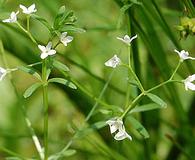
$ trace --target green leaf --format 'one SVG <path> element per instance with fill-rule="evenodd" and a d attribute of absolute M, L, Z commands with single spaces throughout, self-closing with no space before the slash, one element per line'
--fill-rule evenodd
<path fill-rule="evenodd" d="M 59 30 L 62 32 L 72 32 L 83 33 L 87 31 L 81 28 L 76 27 L 71 25 L 67 25 Z"/>
<path fill-rule="evenodd" d="M 58 83 L 59 83 L 67 86 L 73 89 L 77 89 L 76 85 L 75 85 L 71 82 L 65 79 L 61 78 L 53 78 L 51 79 L 47 82 Z"/>
<path fill-rule="evenodd" d="M 70 149 L 66 150 L 62 152 L 60 152 L 56 154 L 50 156 L 49 159 L 50 160 L 56 160 L 60 159 L 64 157 L 69 157 L 75 154 L 76 152 L 77 151 L 73 149 Z"/>
<path fill-rule="evenodd" d="M 74 13 L 73 11 L 67 11 L 65 7 L 66 6 L 62 6 L 59 10 L 58 13 L 55 18 L 54 21 L 53 27 L 55 30 L 59 30 L 59 28 L 63 28 L 65 26 L 63 25 L 69 24 L 73 25 L 76 20 L 76 16 L 75 18 Z"/>
<path fill-rule="evenodd" d="M 53 61 L 53 66 L 59 70 L 63 72 L 64 70 L 65 72 L 69 71 L 69 68 L 64 64 L 56 60 Z"/>
<path fill-rule="evenodd" d="M 157 109 L 166 108 L 164 107 L 163 107 L 155 103 L 151 103 L 149 104 L 148 104 L 136 107 L 131 110 L 130 113 L 139 112 L 143 112 L 152 110 Z"/>
<path fill-rule="evenodd" d="M 34 92 L 41 86 L 43 85 L 40 83 L 36 83 L 32 85 L 27 89 L 26 90 L 23 95 L 25 97 L 23 98 L 27 98 L 30 97 L 33 93 Z"/>
<path fill-rule="evenodd" d="M 34 70 L 32 68 L 21 66 L 19 66 L 18 69 L 24 72 L 32 75 L 38 79 L 41 80 L 41 76 Z"/>
<path fill-rule="evenodd" d="M 102 128 L 106 126 L 107 124 L 106 125 L 105 121 L 100 121 L 98 122 L 97 122 L 86 128 L 84 128 L 76 133 L 75 138 L 80 138 L 85 136 L 86 135 L 87 135 L 95 130 L 101 129 Z"/>
<path fill-rule="evenodd" d="M 154 102 L 162 107 L 167 107 L 167 105 L 161 98 L 156 95 L 149 93 L 146 95 Z"/>
<path fill-rule="evenodd" d="M 53 30 L 51 26 L 46 19 L 43 18 L 37 15 L 33 14 L 31 16 L 32 18 L 37 20 L 41 23 L 47 28 L 48 28 L 48 29 L 51 33 L 52 31 Z"/>
<path fill-rule="evenodd" d="M 139 135 L 141 135 L 145 138 L 149 138 L 149 134 L 142 124 L 133 117 L 132 116 L 128 116 L 127 119 L 131 124 L 133 127 L 134 128 L 141 134 Z"/>

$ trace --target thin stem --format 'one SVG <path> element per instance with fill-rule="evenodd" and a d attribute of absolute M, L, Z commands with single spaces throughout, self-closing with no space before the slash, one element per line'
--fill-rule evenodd
<path fill-rule="evenodd" d="M 22 109 L 25 120 L 26 123 L 32 137 L 32 139 L 36 148 L 37 151 L 41 160 L 45 159 L 44 158 L 44 156 L 42 148 L 38 138 L 36 135 L 36 134 L 31 124 L 31 123 L 26 114 L 25 108 L 26 107 L 22 106 Z"/>
<path fill-rule="evenodd" d="M 27 15 L 27 30 L 30 34 L 30 15 Z"/>
<path fill-rule="evenodd" d="M 143 97 L 145 94 L 143 91 L 142 93 L 138 95 L 128 107 L 123 113 L 120 117 L 122 120 L 130 110 L 132 110 Z"/>
<path fill-rule="evenodd" d="M 29 37 L 32 41 L 34 43 L 37 45 L 38 44 L 34 38 L 29 31 L 28 31 L 23 27 L 22 26 L 19 22 L 16 22 L 16 23 L 20 29 L 24 31 Z"/>
<path fill-rule="evenodd" d="M 135 73 L 132 68 L 125 64 L 120 65 L 123 66 L 129 69 L 129 70 L 133 76 L 136 81 L 137 81 L 139 89 L 143 92 L 145 91 L 139 79 Z"/>
<path fill-rule="evenodd" d="M 172 80 L 175 74 L 180 66 L 182 62 L 181 60 L 180 60 L 177 65 L 177 66 L 174 71 L 172 75 L 169 80 Z"/>
<path fill-rule="evenodd" d="M 108 79 L 108 80 L 104 86 L 98 98 L 99 101 L 102 97 L 104 93 L 107 88 L 109 83 L 110 83 L 111 80 L 115 70 L 113 70 Z M 97 100 L 94 105 L 87 116 L 85 120 L 85 122 L 87 122 L 93 114 L 99 103 Z"/>
<path fill-rule="evenodd" d="M 47 82 L 48 84 L 47 79 L 47 62 L 46 60 L 48 59 L 44 59 L 42 65 L 42 73 L 43 89 L 43 99 L 44 115 L 44 159 L 47 160 L 48 158 L 48 91 L 47 84 L 48 86 Z"/>
<path fill-rule="evenodd" d="M 41 62 L 37 62 L 35 63 L 33 63 L 25 66 L 29 67 L 32 67 L 43 63 Z M 8 69 L 6 70 L 9 72 L 11 72 L 19 70 L 19 67 L 14 68 Z M 6 67 L 7 69 L 7 66 Z"/>
<path fill-rule="evenodd" d="M 158 85 L 144 92 L 148 93 L 161 87 L 164 85 L 168 84 L 169 83 L 175 82 L 182 83 L 181 81 L 175 80 L 170 80 L 170 79 L 166 81 L 161 83 Z"/>
<path fill-rule="evenodd" d="M 2 147 L 0 147 L 0 151 L 2 151 L 8 154 L 9 155 L 19 158 L 22 160 L 27 160 L 27 158 L 24 158 L 18 154 L 6 148 Z"/>

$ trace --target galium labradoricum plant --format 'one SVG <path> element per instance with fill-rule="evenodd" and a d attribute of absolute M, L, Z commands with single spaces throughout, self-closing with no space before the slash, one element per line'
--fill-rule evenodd
<path fill-rule="evenodd" d="M 35 54 L 39 54 L 40 58 L 40 62 L 39 62 L 25 66 L 21 66 L 11 69 L 0 67 L 0 81 L 2 81 L 8 73 L 19 70 L 23 71 L 26 73 L 30 74 L 36 78 L 37 78 L 38 82 L 34 83 L 28 88 L 26 90 L 23 95 L 25 99 L 26 98 L 30 97 L 34 92 L 40 88 L 42 88 L 43 98 L 44 122 L 44 127 L 43 132 L 44 136 L 43 143 L 43 147 L 35 133 L 32 137 L 34 143 L 38 153 L 41 160 L 46 160 L 49 158 L 48 147 L 49 149 L 48 142 L 48 85 L 51 83 L 59 83 L 67 86 L 73 89 L 77 89 L 77 86 L 69 80 L 60 77 L 54 78 L 49 78 L 52 70 L 54 68 L 58 69 L 61 73 L 64 73 L 70 71 L 66 65 L 55 59 L 58 53 L 56 49 L 60 44 L 64 45 L 66 48 L 69 43 L 73 41 L 73 37 L 69 35 L 69 31 L 74 32 L 86 32 L 81 28 L 75 27 L 76 17 L 73 11 L 67 10 L 64 5 L 60 9 L 54 20 L 53 25 L 49 24 L 46 19 L 35 14 L 38 11 L 34 3 L 28 7 L 21 4 L 19 6 L 22 12 L 17 11 L 10 14 L 9 18 L 2 20 L 2 22 L 7 23 L 13 23 L 17 25 L 21 30 L 25 32 L 27 36 L 31 39 L 33 43 L 35 43 L 40 52 Z M 40 22 L 48 29 L 50 33 L 50 37 L 48 39 L 48 44 L 39 44 L 30 31 L 30 19 L 32 18 Z M 21 14 L 25 14 L 27 22 L 25 28 L 18 20 L 19 13 Z M 41 74 L 34 70 L 33 66 L 39 65 L 42 64 L 42 70 Z M 31 128 L 29 120 L 27 120 L 27 126 Z M 58 38 L 57 44 L 53 39 Z M 63 158 L 63 155 L 59 156 Z M 39 42 L 42 40 L 40 38 Z"/>
<path fill-rule="evenodd" d="M 140 134 L 146 138 L 150 137 L 147 131 L 131 114 L 135 112 L 142 112 L 150 110 L 155 109 L 163 108 L 167 106 L 166 102 L 164 102 L 161 98 L 156 95 L 151 93 L 153 91 L 169 83 L 177 82 L 182 83 L 183 83 L 186 90 L 190 90 L 195 91 L 195 84 L 193 83 L 195 80 L 195 74 L 191 75 L 184 80 L 174 80 L 173 78 L 183 61 L 188 60 L 195 60 L 195 58 L 191 57 L 187 51 L 183 50 L 179 51 L 175 49 L 174 51 L 177 53 L 179 57 L 179 61 L 177 66 L 172 74 L 168 80 L 161 83 L 151 88 L 146 90 L 143 86 L 141 82 L 134 71 L 129 60 L 129 64 L 126 64 L 122 62 L 122 61 L 116 54 L 111 58 L 105 62 L 105 66 L 110 67 L 114 69 L 117 67 L 121 66 L 127 68 L 133 77 L 136 82 L 137 86 L 141 93 L 131 102 L 128 105 L 125 109 L 121 114 L 106 121 L 106 124 L 108 124 L 110 128 L 110 132 L 111 134 L 115 134 L 114 137 L 115 140 L 122 140 L 128 138 L 126 139 L 132 140 L 132 137 L 126 132 L 125 127 L 123 123 L 123 119 L 127 118 L 132 124 L 133 128 L 134 126 Z M 156 103 L 156 107 L 149 108 L 143 105 L 138 107 L 137 105 L 146 95 L 152 102 Z M 117 37 L 117 39 L 121 41 L 129 47 L 131 46 L 131 42 L 138 37 L 136 35 L 131 38 L 127 35 L 126 34 L 123 38 Z"/>

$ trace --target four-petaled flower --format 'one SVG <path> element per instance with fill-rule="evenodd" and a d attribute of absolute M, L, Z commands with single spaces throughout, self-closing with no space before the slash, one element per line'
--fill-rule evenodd
<path fill-rule="evenodd" d="M 130 46 L 130 44 L 133 40 L 137 38 L 137 35 L 136 35 L 131 38 L 127 35 L 126 34 L 123 38 L 117 37 L 118 40 L 120 40 L 126 44 Z"/>
<path fill-rule="evenodd" d="M 9 18 L 2 21 L 2 22 L 7 23 L 13 23 L 17 22 L 17 14 L 20 12 L 18 11 L 16 12 L 11 12 L 10 17 Z"/>
<path fill-rule="evenodd" d="M 35 4 L 32 4 L 32 5 L 28 7 L 28 8 L 23 5 L 19 5 L 19 6 L 23 11 L 24 14 L 31 14 L 36 12 L 38 10 L 35 8 Z"/>
<path fill-rule="evenodd" d="M 120 118 L 116 117 L 111 119 L 105 122 L 109 125 L 111 134 L 116 133 L 114 137 L 115 140 L 122 140 L 126 138 L 130 139 L 131 141 L 132 139 L 133 138 L 129 135 L 127 133 L 125 130 L 125 128 L 123 124 L 123 122 Z"/>
<path fill-rule="evenodd" d="M 190 89 L 190 90 L 195 91 L 195 84 L 191 83 L 194 81 L 195 81 L 195 74 L 194 74 L 190 76 L 189 76 L 183 81 L 185 86 L 186 91 L 187 90 Z"/>
<path fill-rule="evenodd" d="M 120 58 L 117 57 L 117 55 L 114 55 L 112 58 L 105 62 L 105 66 L 111 67 L 114 68 L 119 65 L 121 61 Z"/>
<path fill-rule="evenodd" d="M 60 37 L 60 41 L 65 45 L 63 46 L 67 46 L 68 42 L 69 44 L 73 39 L 73 37 L 71 36 L 67 36 L 67 32 L 63 32 Z"/>
<path fill-rule="evenodd" d="M 51 49 L 52 45 L 52 42 L 49 42 L 46 47 L 41 45 L 38 45 L 38 47 L 41 51 L 41 57 L 40 55 L 41 59 L 44 59 L 49 56 L 52 55 L 56 54 L 56 51 L 53 49 Z"/>
<path fill-rule="evenodd" d="M 179 55 L 181 61 L 183 61 L 187 59 L 195 60 L 195 58 L 191 57 L 190 57 L 188 52 L 184 50 L 181 50 L 179 53 L 179 51 L 175 49 L 174 51 Z"/>
<path fill-rule="evenodd" d="M 3 80 L 3 79 L 6 75 L 7 74 L 7 70 L 1 67 L 0 68 L 0 81 Z"/>

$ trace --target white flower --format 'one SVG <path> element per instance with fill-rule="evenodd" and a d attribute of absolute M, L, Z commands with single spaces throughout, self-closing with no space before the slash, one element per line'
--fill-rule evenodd
<path fill-rule="evenodd" d="M 117 55 L 114 55 L 112 58 L 105 62 L 105 66 L 111 67 L 114 68 L 119 65 L 121 61 L 120 58 L 117 57 Z"/>
<path fill-rule="evenodd" d="M 69 44 L 73 39 L 73 37 L 71 36 L 67 36 L 67 32 L 63 32 L 60 37 L 60 41 L 65 45 L 63 46 L 67 46 L 68 42 Z"/>
<path fill-rule="evenodd" d="M 195 60 L 195 58 L 191 57 L 190 57 L 188 52 L 184 50 L 181 50 L 179 53 L 179 51 L 175 49 L 174 51 L 179 55 L 181 61 L 183 61 L 187 59 Z"/>
<path fill-rule="evenodd" d="M 23 11 L 24 14 L 31 14 L 36 12 L 38 10 L 35 8 L 35 4 L 32 4 L 32 5 L 28 7 L 28 8 L 23 5 L 19 5 L 19 6 Z"/>
<path fill-rule="evenodd" d="M 117 37 L 118 40 L 120 40 L 130 46 L 130 44 L 133 40 L 137 38 L 137 35 L 136 35 L 131 38 L 127 35 L 126 34 L 123 38 Z"/>
<path fill-rule="evenodd" d="M 190 90 L 195 91 L 195 84 L 191 83 L 194 81 L 195 81 L 195 74 L 194 74 L 190 76 L 189 76 L 183 81 L 185 86 L 186 91 L 187 90 L 190 89 Z"/>
<path fill-rule="evenodd" d="M 0 81 L 3 80 L 3 79 L 6 75 L 7 74 L 7 70 L 1 67 L 0 68 Z"/>
<path fill-rule="evenodd" d="M 40 59 L 44 59 L 49 56 L 52 55 L 56 54 L 56 51 L 53 49 L 51 49 L 52 45 L 52 42 L 49 42 L 46 47 L 41 45 L 38 45 L 38 47 L 41 51 L 42 52 L 40 57 L 42 58 Z"/>
<path fill-rule="evenodd" d="M 18 11 L 16 12 L 11 12 L 10 17 L 9 18 L 2 21 L 2 22 L 7 23 L 15 23 L 17 20 L 17 14 L 20 12 Z"/>
<path fill-rule="evenodd" d="M 125 128 L 123 124 L 123 121 L 117 117 L 115 118 L 113 118 L 105 122 L 109 125 L 111 134 L 116 133 L 114 137 L 115 140 L 122 140 L 126 138 L 130 139 L 131 141 L 132 139 L 133 138 L 129 135 L 127 133 L 125 130 Z"/>

